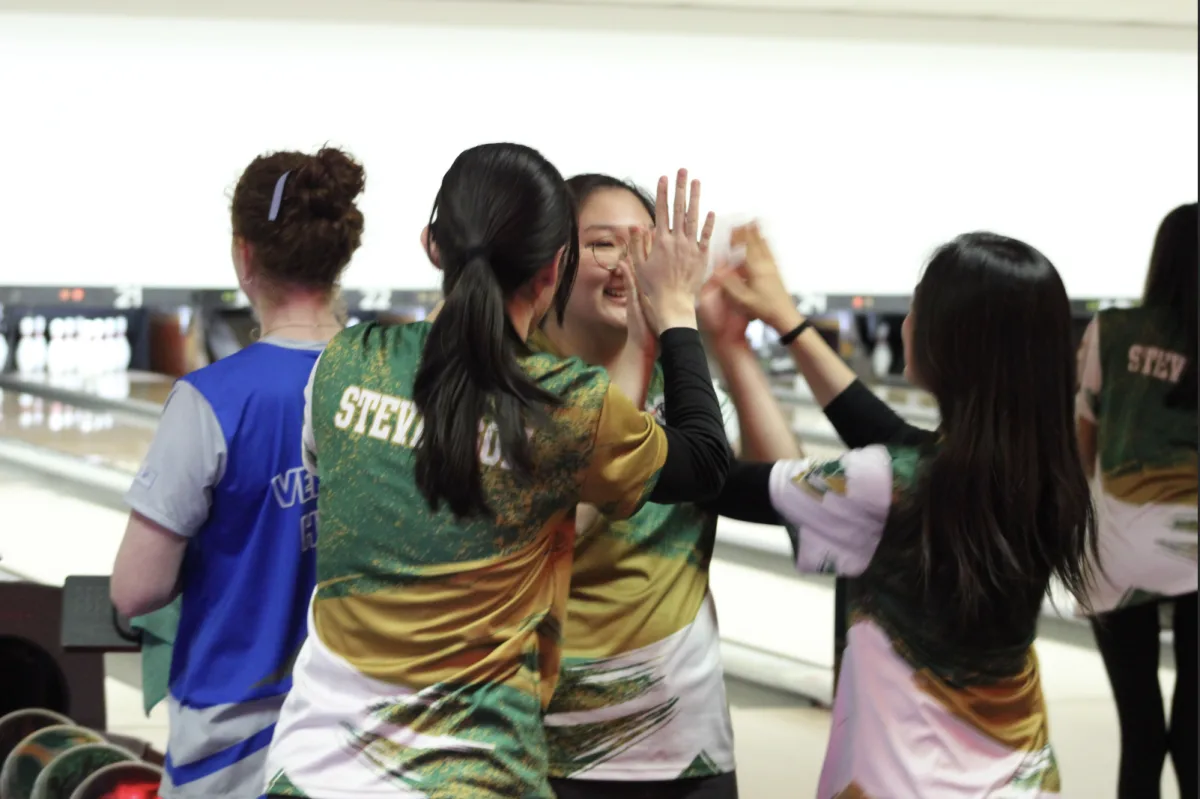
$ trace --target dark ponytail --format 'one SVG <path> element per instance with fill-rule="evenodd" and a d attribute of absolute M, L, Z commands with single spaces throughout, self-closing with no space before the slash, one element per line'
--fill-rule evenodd
<path fill-rule="evenodd" d="M 432 325 L 414 384 L 414 400 L 424 419 L 423 433 L 415 451 L 417 487 L 434 511 L 445 501 L 458 518 L 491 514 L 478 461 L 483 424 L 495 424 L 504 461 L 519 475 L 530 476 L 533 466 L 526 427 L 537 420 L 544 406 L 560 404 L 560 398 L 537 385 L 524 371 L 518 359 L 526 350 L 507 313 L 507 300 L 563 252 L 555 301 L 560 316 L 579 260 L 574 208 L 559 172 L 537 152 L 519 145 L 501 144 L 473 148 L 460 155 L 445 177 L 430 219 L 429 249 L 436 245 L 443 276 L 444 304 Z"/>

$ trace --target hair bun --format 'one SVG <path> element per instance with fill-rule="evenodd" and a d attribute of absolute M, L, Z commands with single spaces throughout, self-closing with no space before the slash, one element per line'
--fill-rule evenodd
<path fill-rule="evenodd" d="M 356 212 L 355 201 L 365 188 L 365 170 L 351 155 L 337 148 L 325 147 L 298 169 L 295 176 L 298 192 L 298 199 L 306 206 L 313 217 L 336 221 Z"/>

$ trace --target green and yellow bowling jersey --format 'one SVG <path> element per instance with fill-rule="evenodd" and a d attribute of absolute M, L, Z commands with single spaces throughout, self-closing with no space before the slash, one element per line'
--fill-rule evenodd
<path fill-rule="evenodd" d="M 776 461 L 767 478 L 771 505 L 792 533 L 796 568 L 803 573 L 835 574 L 856 579 L 850 607 L 850 622 L 832 710 L 832 728 L 815 796 L 895 798 L 990 797 L 1009 799 L 1047 799 L 1059 795 L 1061 780 L 1049 732 L 1037 658 L 1032 645 L 1036 630 L 1037 606 L 1014 628 L 1012 619 L 985 626 L 1011 640 L 962 645 L 949 626 L 925 600 L 921 578 L 901 544 L 908 534 L 895 526 L 893 509 L 905 501 L 920 473 L 921 449 L 872 445 L 831 460 L 804 459 Z"/>
<path fill-rule="evenodd" d="M 1167 313 L 1158 308 L 1103 310 L 1089 325 L 1082 344 L 1080 386 L 1075 413 L 1097 425 L 1097 478 L 1092 488 L 1097 500 L 1102 574 L 1098 570 L 1090 599 L 1096 613 L 1197 590 L 1197 499 L 1198 491 L 1197 420 L 1196 411 L 1167 408 L 1166 399 L 1187 368 L 1186 343 Z"/>
<path fill-rule="evenodd" d="M 542 715 L 558 681 L 563 622 L 574 547 L 574 513 L 577 502 L 593 503 L 615 517 L 628 517 L 643 505 L 666 458 L 666 438 L 660 427 L 612 386 L 603 370 L 543 353 L 523 357 L 523 367 L 541 386 L 562 396 L 565 403 L 549 410 L 549 423 L 532 432 L 534 478 L 523 480 L 507 464 L 493 424 L 480 424 L 479 455 L 485 492 L 495 516 L 457 521 L 447 508 L 433 513 L 414 485 L 413 446 L 421 436 L 422 420 L 410 396 L 430 324 L 400 326 L 360 325 L 337 335 L 322 355 L 311 381 L 309 457 L 320 477 L 318 583 L 311 609 L 310 638 L 296 664 L 294 686 L 279 721 L 269 760 L 270 791 L 293 796 L 424 796 L 432 799 L 550 797 Z"/>
<path fill-rule="evenodd" d="M 586 780 L 659 781 L 718 775 L 734 770 L 732 726 L 726 699 L 715 610 L 709 590 L 709 567 L 716 535 L 716 516 L 690 504 L 664 505 L 649 503 L 626 521 L 601 516 L 576 542 L 564 637 L 562 675 L 545 719 L 552 777 Z M 655 364 L 644 409 L 662 421 L 664 386 L 661 365 Z M 738 438 L 733 408 L 726 395 L 717 391 L 731 440 Z M 540 331 L 530 338 L 531 347 L 555 354 L 555 347 Z"/>

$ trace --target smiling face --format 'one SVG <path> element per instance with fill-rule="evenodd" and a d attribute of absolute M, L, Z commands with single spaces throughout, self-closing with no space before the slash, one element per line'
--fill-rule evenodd
<path fill-rule="evenodd" d="M 653 221 L 641 201 L 627 189 L 605 188 L 591 192 L 580 211 L 580 261 L 577 275 L 568 305 L 566 317 L 573 325 L 600 333 L 596 328 L 623 332 L 626 328 L 630 291 L 619 271 L 614 268 L 622 259 L 628 264 L 629 227 L 653 227 Z"/>

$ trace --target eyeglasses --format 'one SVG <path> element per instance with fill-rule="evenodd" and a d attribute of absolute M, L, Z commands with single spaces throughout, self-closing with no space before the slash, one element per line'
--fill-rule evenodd
<path fill-rule="evenodd" d="M 614 270 L 620 262 L 630 263 L 629 256 L 629 243 L 602 241 L 587 245 L 596 261 L 600 266 L 610 271 Z"/>
<path fill-rule="evenodd" d="M 587 245 L 597 263 L 602 267 L 611 271 L 623 260 L 628 260 L 628 245 L 609 242 L 597 242 Z"/>

